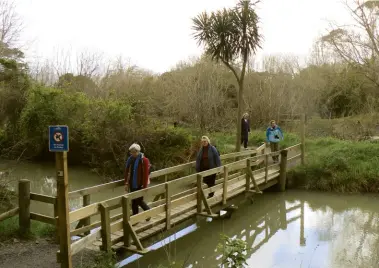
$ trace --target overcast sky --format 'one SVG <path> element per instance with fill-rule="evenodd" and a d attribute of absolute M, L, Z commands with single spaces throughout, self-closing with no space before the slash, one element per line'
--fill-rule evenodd
<path fill-rule="evenodd" d="M 191 35 L 191 18 L 205 10 L 210 11 L 235 5 L 237 0 L 96 0 L 16 0 L 17 8 L 25 23 L 26 30 L 23 36 L 24 40 L 34 40 L 27 53 L 29 57 L 37 55 L 44 58 L 51 58 L 56 51 L 64 49 L 74 51 L 87 50 L 105 53 L 106 57 L 115 57 L 121 55 L 125 58 L 130 58 L 132 63 L 157 72 L 163 72 L 175 66 L 178 61 L 187 59 L 192 56 L 201 55 L 203 49 L 198 47 Z M 315 39 L 322 33 L 326 31 L 328 24 L 327 20 L 347 21 L 346 12 L 340 0 L 263 0 L 260 4 L 257 12 L 261 19 L 261 32 L 264 37 L 263 49 L 258 56 L 282 53 L 288 53 L 304 56 L 308 54 Z"/>

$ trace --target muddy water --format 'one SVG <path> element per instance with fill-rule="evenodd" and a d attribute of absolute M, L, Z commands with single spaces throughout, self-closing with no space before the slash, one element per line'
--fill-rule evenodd
<path fill-rule="evenodd" d="M 12 169 L 10 173 L 5 179 L 9 181 L 9 188 L 17 191 L 17 181 L 20 179 L 29 179 L 31 182 L 31 191 L 37 193 L 53 196 L 56 196 L 56 173 L 54 163 L 43 164 L 27 163 L 23 163 L 15 165 L 11 162 L 2 162 L 0 165 L 0 171 L 8 168 Z M 104 183 L 104 179 L 95 173 L 89 171 L 88 168 L 70 167 L 68 171 L 69 177 L 69 191 L 71 191 Z M 124 191 L 122 188 L 112 189 L 91 195 L 91 202 L 100 201 L 121 195 Z M 52 205 L 34 201 L 31 201 L 31 211 L 44 214 L 44 215 L 53 216 L 53 207 Z M 70 199 L 70 209 L 81 207 L 82 201 L 81 197 L 74 199 Z"/>
<path fill-rule="evenodd" d="M 159 264 L 167 266 L 168 260 L 179 265 L 174 267 L 202 267 L 206 268 L 219 267 L 223 259 L 222 252 L 216 249 L 220 241 L 220 234 L 224 234 L 244 240 L 247 244 L 247 251 L 246 255 L 248 267 L 267 268 L 275 267 L 286 268 L 316 268 L 379 267 L 379 213 L 379 196 L 369 195 L 343 195 L 289 191 L 283 194 L 279 193 L 265 193 L 255 200 L 254 204 L 246 203 L 227 220 L 199 221 L 188 226 L 165 241 L 157 242 L 154 246 L 155 250 L 142 257 L 134 255 L 122 261 L 123 267 L 134 268 L 159 267 Z"/>
<path fill-rule="evenodd" d="M 201 219 L 196 222 L 189 222 L 174 231 L 172 236 L 153 240 L 146 246 L 151 245 L 153 250 L 143 257 L 139 255 L 129 255 L 119 264 L 124 267 L 136 268 L 157 267 L 161 264 L 165 266 L 170 261 L 181 265 L 173 267 L 202 267 L 206 268 L 219 267 L 223 259 L 222 253 L 217 250 L 221 234 L 242 239 L 247 243 L 247 259 L 248 267 L 266 268 L 273 267 L 293 268 L 302 267 L 312 268 L 341 267 L 379 267 L 379 195 L 342 195 L 326 193 L 288 191 L 284 193 L 266 193 L 256 198 L 253 204 L 245 201 L 233 215 L 231 219 L 209 221 Z M 24 178 L 31 180 L 31 191 L 48 195 L 56 195 L 55 173 L 54 164 L 38 164 L 25 163 L 17 165 L 9 177 L 12 181 L 9 186 L 17 189 L 17 179 Z M 102 183 L 102 178 L 84 168 L 70 167 L 69 172 L 69 183 L 70 191 L 95 185 Z M 91 201 L 95 202 L 123 194 L 122 187 L 115 190 L 108 190 L 91 196 Z M 35 212 L 51 216 L 53 212 L 52 206 L 32 201 L 31 210 Z M 81 199 L 70 200 L 70 208 L 80 207 Z M 13 164 L 2 162 L 0 166 L 0 171 Z"/>

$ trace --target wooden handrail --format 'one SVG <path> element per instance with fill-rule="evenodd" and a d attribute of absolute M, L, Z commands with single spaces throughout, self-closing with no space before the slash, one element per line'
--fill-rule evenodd
<path fill-rule="evenodd" d="M 109 209 L 113 210 L 121 207 L 121 200 L 123 196 L 128 198 L 133 199 L 140 197 L 144 197 L 146 198 L 165 193 L 165 182 L 151 187 L 130 193 L 129 193 L 89 205 L 70 212 L 70 223 L 72 223 L 85 218 L 96 215 L 100 213 L 99 206 L 100 203 L 105 202 L 109 205 Z M 247 167 L 247 163 L 246 158 L 220 167 L 187 176 L 170 181 L 171 184 L 173 184 L 172 193 L 175 194 L 173 190 L 189 183 L 196 181 L 197 176 L 201 176 L 203 177 L 224 172 L 224 167 L 227 167 L 229 172 L 241 169 L 245 169 Z M 279 155 L 282 151 L 287 149 L 283 149 L 283 150 L 276 152 L 254 156 L 249 158 L 252 166 L 257 165 L 259 159 L 269 156 Z M 80 194 L 87 194 L 92 190 L 87 190 L 88 188 L 82 189 Z M 93 187 L 89 187 L 98 189 L 102 186 L 110 187 L 108 185 L 112 184 L 111 182 L 107 184 Z M 234 157 L 239 154 L 234 153 L 228 155 Z M 244 151 L 242 155 L 248 155 L 250 154 Z M 268 167 L 275 167 L 280 164 L 275 164 Z"/>
<path fill-rule="evenodd" d="M 1 214 L 0 215 L 0 221 L 2 221 L 12 217 L 18 214 L 19 212 L 19 207 L 15 207 L 17 208 L 14 208 L 8 211 Z"/>
<path fill-rule="evenodd" d="M 106 190 L 115 188 L 120 187 L 124 185 L 124 179 L 119 180 L 104 184 L 88 187 L 69 192 L 69 198 L 78 198 L 82 196 L 97 193 Z M 174 173 L 183 171 L 189 168 L 194 167 L 196 162 L 194 161 L 191 162 L 163 169 L 157 171 L 153 171 L 150 175 L 150 179 L 152 179 L 160 177 Z M 226 154 L 220 156 L 221 160 L 226 160 L 231 159 L 237 157 L 242 157 L 251 155 L 257 153 L 257 150 L 248 150 L 246 151 Z"/>

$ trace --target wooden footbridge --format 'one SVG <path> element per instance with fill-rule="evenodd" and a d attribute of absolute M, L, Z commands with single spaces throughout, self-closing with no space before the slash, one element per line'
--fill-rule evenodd
<path fill-rule="evenodd" d="M 110 251 L 122 248 L 135 253 L 144 254 L 148 252 L 143 241 L 157 234 L 161 234 L 169 230 L 174 226 L 186 220 L 197 216 L 212 217 L 219 217 L 216 208 L 220 209 L 228 205 L 229 201 L 242 194 L 248 195 L 259 194 L 264 190 L 277 184 L 281 191 L 285 191 L 287 166 L 296 164 L 298 159 L 304 160 L 304 146 L 298 144 L 274 153 L 265 153 L 265 144 L 256 149 L 221 156 L 223 166 L 199 173 L 192 173 L 195 163 L 193 162 L 157 171 L 151 174 L 151 180 L 164 177 L 165 181 L 145 189 L 99 202 L 90 204 L 90 195 L 104 190 L 124 186 L 123 180 L 74 191 L 69 193 L 69 198 L 83 198 L 83 207 L 69 212 L 69 224 L 74 225 L 78 222 L 77 226 L 69 232 L 72 237 L 80 238 L 71 242 L 70 249 L 72 255 L 77 253 L 84 249 Z M 131 200 L 139 197 L 143 197 L 150 202 L 150 210 L 141 212 L 136 215 L 131 215 Z M 215 186 L 208 188 L 202 181 L 203 177 L 216 173 L 218 177 Z M 280 155 L 280 164 L 271 164 L 270 158 L 275 155 Z M 92 222 L 90 218 L 100 214 L 100 221 Z M 214 197 L 206 199 L 209 192 L 215 192 Z M 290 151 L 293 157 L 288 157 Z M 184 171 L 187 175 L 181 176 Z"/>
<path fill-rule="evenodd" d="M 208 267 L 211 262 L 213 267 L 219 267 L 223 260 L 220 256 L 220 251 L 216 250 L 220 241 L 217 239 L 209 239 L 209 233 L 214 233 L 215 228 L 230 237 L 241 239 L 246 242 L 248 259 L 274 236 L 280 230 L 286 230 L 288 225 L 298 222 L 299 228 L 299 246 L 305 246 L 304 227 L 304 201 L 286 202 L 281 195 L 271 193 L 258 199 L 254 203 L 254 207 L 259 207 L 259 209 L 255 209 L 253 215 L 250 210 L 248 214 L 245 210 L 236 212 L 236 217 L 238 217 L 238 225 L 233 221 L 226 221 L 221 224 L 212 222 L 200 225 L 200 230 L 198 222 L 193 223 L 186 227 L 180 228 L 180 233 L 184 232 L 187 233 L 178 239 L 172 236 L 172 240 L 160 242 L 160 246 L 165 248 L 166 254 L 179 261 L 186 260 L 185 267 L 193 266 L 202 267 Z M 141 267 L 147 267 L 154 260 L 162 260 L 161 251 L 157 251 L 149 253 L 149 260 L 143 260 L 136 266 Z M 118 267 L 123 267 L 136 259 L 133 256 L 120 262 Z M 171 248 L 167 243 L 173 242 L 175 240 L 175 248 Z M 181 252 L 177 252 L 177 248 L 186 248 Z"/>

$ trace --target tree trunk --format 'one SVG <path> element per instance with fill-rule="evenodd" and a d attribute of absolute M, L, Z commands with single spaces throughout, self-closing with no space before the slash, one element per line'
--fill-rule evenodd
<path fill-rule="evenodd" d="M 237 125 L 236 144 L 236 152 L 239 152 L 241 149 L 241 125 L 243 106 L 243 80 L 238 83 L 239 87 L 238 94 L 238 104 L 237 121 L 236 119 Z"/>

